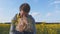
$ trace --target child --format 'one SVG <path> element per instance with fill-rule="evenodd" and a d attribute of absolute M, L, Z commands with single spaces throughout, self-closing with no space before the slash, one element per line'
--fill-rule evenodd
<path fill-rule="evenodd" d="M 29 15 L 30 9 L 30 8 L 29 4 L 25 3 L 24 3 L 20 6 L 19 10 L 20 8 L 20 10 L 19 14 L 16 14 L 12 21 L 11 27 L 10 30 L 10 34 L 36 34 L 35 23 L 35 21 L 31 15 Z"/>

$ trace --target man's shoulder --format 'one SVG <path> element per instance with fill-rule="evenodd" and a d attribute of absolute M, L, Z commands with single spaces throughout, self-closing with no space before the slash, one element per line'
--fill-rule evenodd
<path fill-rule="evenodd" d="M 33 18 L 32 15 L 28 15 L 28 17 Z"/>
<path fill-rule="evenodd" d="M 28 16 L 33 20 L 34 20 L 33 16 L 31 15 Z"/>

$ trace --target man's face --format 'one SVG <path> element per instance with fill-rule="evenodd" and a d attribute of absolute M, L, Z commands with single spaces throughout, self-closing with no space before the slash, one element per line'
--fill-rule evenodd
<path fill-rule="evenodd" d="M 23 11 L 22 9 L 20 12 L 21 17 L 22 16 L 24 16 L 28 15 L 28 13 Z"/>

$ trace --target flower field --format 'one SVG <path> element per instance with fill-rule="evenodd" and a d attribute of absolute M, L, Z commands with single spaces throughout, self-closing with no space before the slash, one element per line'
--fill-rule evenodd
<path fill-rule="evenodd" d="M 36 24 L 37 34 L 60 34 L 60 24 Z"/>
<path fill-rule="evenodd" d="M 9 32 L 10 24 L 0 24 L 0 34 L 9 34 Z"/>
<path fill-rule="evenodd" d="M 52 24 L 40 23 L 41 24 L 36 24 L 36 30 L 37 34 L 60 34 L 60 24 Z M 0 34 L 9 34 L 10 24 L 0 24 Z"/>

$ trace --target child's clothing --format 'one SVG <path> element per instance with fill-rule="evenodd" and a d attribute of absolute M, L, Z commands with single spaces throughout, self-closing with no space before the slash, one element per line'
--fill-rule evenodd
<path fill-rule="evenodd" d="M 10 30 L 10 34 L 36 34 L 35 23 L 35 21 L 31 15 L 28 15 L 27 18 L 28 21 L 27 24 L 23 24 L 23 23 L 20 19 L 22 18 L 18 15 L 20 14 L 16 14 L 12 21 L 11 27 Z M 19 32 L 22 30 L 24 32 Z M 25 28 L 25 29 L 22 28 L 26 27 Z M 23 26 L 22 27 L 22 25 L 23 25 Z"/>

